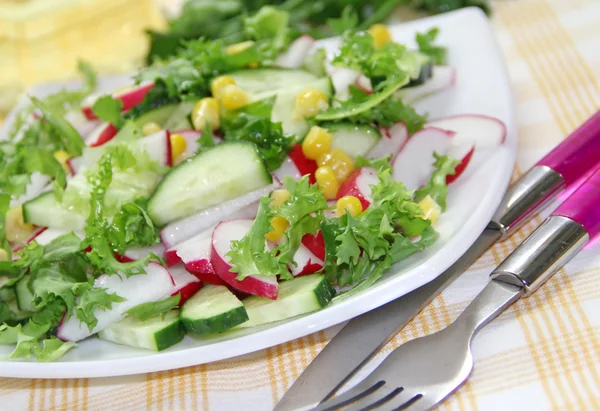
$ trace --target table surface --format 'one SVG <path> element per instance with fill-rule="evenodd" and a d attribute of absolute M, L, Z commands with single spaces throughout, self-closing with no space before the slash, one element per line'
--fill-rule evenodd
<path fill-rule="evenodd" d="M 530 298 L 520 300 L 482 331 L 474 342 L 475 369 L 469 381 L 437 409 L 446 410 L 600 410 L 600 244 L 595 244 L 585 250 Z M 496 34 L 506 59 L 518 105 L 520 148 L 514 176 L 520 175 L 600 107 L 600 0 L 498 0 L 493 3 Z M 55 380 L 0 379 L 0 398 L 14 410 L 269 410 L 323 347 L 341 328 L 337 326 L 263 351 L 230 360 L 176 370 L 135 376 L 94 379 Z M 492 248 L 386 346 L 382 352 L 364 368 L 357 378 L 374 368 L 393 348 L 411 339 L 437 331 L 450 323 L 487 282 L 487 276 L 541 221 L 541 215 L 508 240 Z"/>

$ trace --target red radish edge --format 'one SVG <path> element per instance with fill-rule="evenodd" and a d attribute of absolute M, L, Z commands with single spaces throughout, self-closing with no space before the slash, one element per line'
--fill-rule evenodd
<path fill-rule="evenodd" d="M 113 124 L 107 123 L 102 131 L 98 135 L 96 140 L 89 144 L 90 147 L 95 147 L 100 146 L 106 143 L 112 139 L 116 135 L 118 131 Z"/>
<path fill-rule="evenodd" d="M 475 151 L 475 147 L 474 145 L 455 168 L 455 173 L 446 177 L 446 184 L 450 184 L 459 178 L 463 173 L 467 167 L 471 160 Z"/>
<path fill-rule="evenodd" d="M 145 82 L 121 93 L 113 93 L 113 99 L 119 100 L 123 103 L 122 112 L 129 110 L 136 105 L 141 103 L 150 90 L 154 87 L 154 82 Z M 85 106 L 81 108 L 83 113 L 88 120 L 97 120 L 98 118 L 92 110 L 92 106 Z"/>
<path fill-rule="evenodd" d="M 221 230 L 228 230 L 227 224 L 234 224 L 253 220 L 229 220 L 218 224 L 213 232 L 211 256 L 211 263 L 217 275 L 224 281 L 237 290 L 250 294 L 268 298 L 273 300 L 277 299 L 279 289 L 278 284 L 262 281 L 258 278 L 253 276 L 249 276 L 240 281 L 236 279 L 237 274 L 230 271 L 231 265 L 224 259 L 224 255 L 230 250 L 217 250 L 216 244 L 219 242 L 217 238 Z M 219 251 L 223 252 L 223 258 Z"/>
<path fill-rule="evenodd" d="M 172 296 L 179 294 L 180 298 L 178 305 L 180 307 L 190 298 L 194 295 L 203 287 L 203 283 L 200 281 L 196 281 L 198 282 L 193 282 L 189 283 L 183 287 L 179 290 L 173 293 Z"/>
<path fill-rule="evenodd" d="M 321 231 L 318 231 L 317 234 L 307 234 L 303 236 L 302 240 L 302 244 L 311 252 L 318 258 L 323 261 L 325 260 L 325 246 L 323 236 Z"/>
<path fill-rule="evenodd" d="M 476 117 L 486 119 L 494 122 L 500 125 L 503 131 L 503 135 L 501 140 L 501 144 L 505 143 L 507 135 L 507 131 L 505 123 L 499 119 L 495 117 L 490 116 L 483 114 L 457 114 L 438 118 L 427 121 L 424 126 L 425 128 L 429 127 L 442 128 L 435 125 L 436 122 L 445 120 L 458 119 L 464 117 Z"/>
<path fill-rule="evenodd" d="M 166 138 L 166 146 L 167 144 L 166 156 L 167 156 L 165 164 L 169 167 L 173 167 L 172 148 L 170 140 L 170 134 L 169 130 L 165 130 Z"/>
<path fill-rule="evenodd" d="M 312 184 L 316 183 L 316 178 L 315 180 L 314 174 L 318 167 L 316 161 L 308 159 L 303 153 L 301 144 L 295 144 L 288 155 L 295 165 L 302 176 L 309 174 L 309 182 Z"/>
<path fill-rule="evenodd" d="M 178 255 L 176 250 L 167 250 L 165 253 L 165 259 L 167 266 L 167 267 L 171 267 L 181 262 L 182 260 Z"/>
<path fill-rule="evenodd" d="M 337 197 L 338 199 L 345 196 L 353 196 L 359 199 L 364 210 L 368 208 L 371 204 L 370 197 L 370 192 L 362 192 L 357 180 L 362 177 L 367 178 L 374 177 L 373 184 L 377 183 L 377 172 L 374 168 L 362 167 L 352 173 L 340 187 Z M 367 189 L 363 187 L 363 191 Z"/>

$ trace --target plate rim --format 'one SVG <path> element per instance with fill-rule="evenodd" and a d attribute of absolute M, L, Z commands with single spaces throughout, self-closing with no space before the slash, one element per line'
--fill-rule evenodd
<path fill-rule="evenodd" d="M 350 309 L 351 315 L 342 320 L 322 319 L 315 324 L 314 317 L 326 311 L 320 311 L 271 327 L 245 335 L 216 342 L 220 346 L 219 355 L 210 355 L 198 356 L 196 352 L 204 350 L 207 346 L 192 347 L 180 350 L 160 353 L 150 353 L 123 358 L 76 361 L 58 361 L 50 363 L 44 363 L 32 361 L 1 360 L 0 376 L 18 378 L 89 378 L 112 377 L 163 371 L 230 359 L 255 352 L 299 338 L 342 323 L 391 301 L 390 299 L 373 300 L 367 304 L 356 304 L 361 309 Z M 446 260 L 445 267 L 418 286 L 413 290 L 433 280 L 455 262 L 476 240 L 484 229 L 499 204 L 512 176 L 517 152 L 517 126 L 516 103 L 506 63 L 502 55 L 497 39 L 487 18 L 479 8 L 471 7 L 440 15 L 427 17 L 417 20 L 433 24 L 437 21 L 447 19 L 451 16 L 468 15 L 485 20 L 484 26 L 494 46 L 492 51 L 499 58 L 504 83 L 508 85 L 508 95 L 509 103 L 505 157 L 506 169 L 495 175 L 493 187 L 497 188 L 497 192 L 489 195 L 489 202 L 495 204 L 488 209 L 480 206 L 475 209 L 475 213 L 483 214 L 478 221 L 485 221 L 470 232 L 459 231 L 465 239 L 458 241 L 455 235 L 447 244 L 458 242 L 462 245 L 452 258 Z M 375 286 L 347 301 L 353 302 L 358 299 L 367 300 L 370 294 L 376 294 Z M 0 130 L 6 130 L 11 115 L 9 114 Z M 441 252 L 429 256 L 429 261 Z M 403 24 L 410 27 L 414 21 Z M 65 85 L 74 82 L 60 82 Z M 402 295 L 412 291 L 407 289 Z M 313 319 L 309 324 L 308 317 Z"/>

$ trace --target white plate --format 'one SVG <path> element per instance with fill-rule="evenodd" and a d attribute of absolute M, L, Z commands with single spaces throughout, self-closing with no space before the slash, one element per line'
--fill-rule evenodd
<path fill-rule="evenodd" d="M 449 48 L 449 64 L 457 69 L 457 83 L 453 88 L 419 103 L 417 109 L 430 112 L 430 118 L 466 113 L 479 113 L 496 117 L 504 121 L 508 129 L 507 141 L 478 170 L 472 170 L 452 185 L 449 191 L 447 212 L 441 217 L 437 226 L 441 237 L 431 248 L 397 265 L 370 289 L 361 294 L 332 305 L 318 312 L 271 325 L 227 333 L 212 338 L 198 339 L 187 336 L 183 342 L 161 353 L 156 353 L 121 346 L 93 338 L 82 342 L 59 361 L 50 364 L 22 361 L 3 362 L 0 366 L 0 377 L 48 378 L 102 377 L 152 372 L 216 361 L 256 351 L 307 335 L 350 319 L 393 300 L 433 280 L 463 254 L 483 230 L 498 205 L 510 179 L 515 158 L 517 142 L 514 104 L 504 63 L 487 20 L 478 9 L 464 9 L 459 11 L 391 27 L 394 39 L 413 44 L 414 33 L 437 25 L 440 29 L 440 42 Z M 0 357 L 7 355 L 13 347 L 0 347 Z M 322 43 L 328 48 L 335 47 L 336 40 L 327 40 Z M 103 80 L 103 86 L 109 86 L 123 79 Z M 45 94 L 49 90 L 37 90 Z"/>

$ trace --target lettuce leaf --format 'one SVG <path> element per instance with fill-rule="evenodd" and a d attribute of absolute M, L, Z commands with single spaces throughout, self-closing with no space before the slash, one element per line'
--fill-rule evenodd
<path fill-rule="evenodd" d="M 128 310 L 127 314 L 141 321 L 145 321 L 154 317 L 164 315 L 173 309 L 178 307 L 180 301 L 181 295 L 178 294 L 159 301 L 140 304 Z"/>
<path fill-rule="evenodd" d="M 435 45 L 434 43 L 437 38 L 439 34 L 439 28 L 435 27 L 424 33 L 416 33 L 416 41 L 418 45 L 420 52 L 425 55 L 429 57 L 435 65 L 441 65 L 446 64 L 447 56 L 447 49 L 444 47 Z"/>
<path fill-rule="evenodd" d="M 440 205 L 444 212 L 446 208 L 446 200 L 448 187 L 446 181 L 446 177 L 455 173 L 456 166 L 460 163 L 460 161 L 448 156 L 441 156 L 434 152 L 435 163 L 434 161 L 434 170 L 427 184 L 415 193 L 416 200 L 420 201 L 428 195 Z"/>

